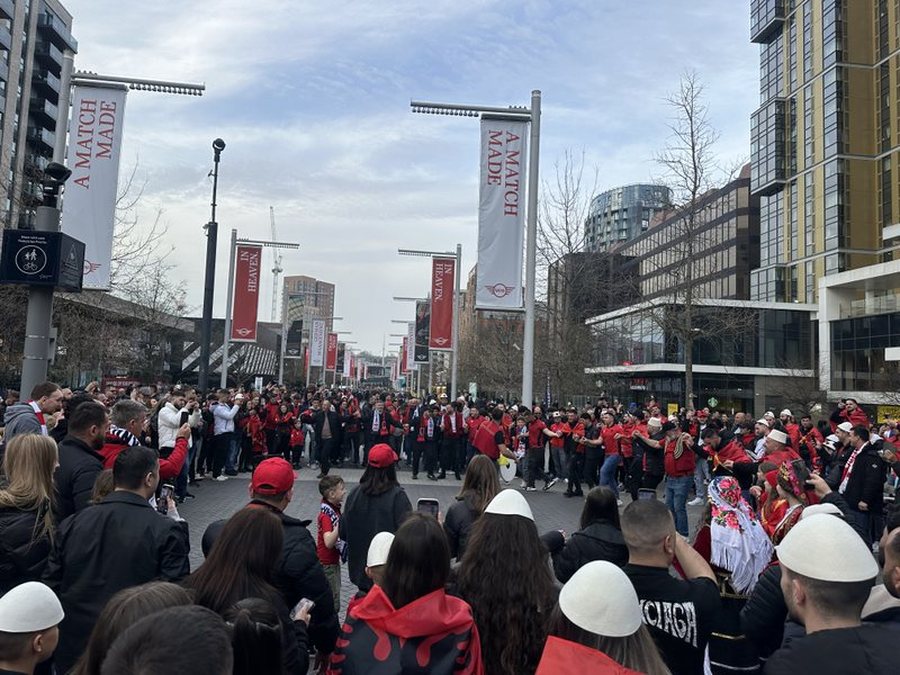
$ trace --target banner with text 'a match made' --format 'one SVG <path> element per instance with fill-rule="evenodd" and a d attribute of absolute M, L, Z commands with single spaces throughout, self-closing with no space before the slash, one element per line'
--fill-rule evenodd
<path fill-rule="evenodd" d="M 236 251 L 235 270 L 233 294 L 232 317 L 230 340 L 234 342 L 254 342 L 257 338 L 258 305 L 259 297 L 259 277 L 262 247 L 256 246 L 238 245 Z"/>
<path fill-rule="evenodd" d="M 431 291 L 431 310 L 429 340 L 429 348 L 437 350 L 449 350 L 453 349 L 452 338 L 452 329 L 454 301 L 455 258 L 433 258 L 432 282 Z"/>
<path fill-rule="evenodd" d="M 521 310 L 523 305 L 522 271 L 524 247 L 526 200 L 526 173 L 525 169 L 528 122 L 485 118 L 481 122 L 481 138 L 476 309 Z"/>
<path fill-rule="evenodd" d="M 122 89 L 77 85 L 73 89 L 66 164 L 73 172 L 66 184 L 61 231 L 85 243 L 83 288 L 108 290 L 110 286 L 111 263 L 119 174 L 120 152 L 125 110 L 126 90 Z"/>
<path fill-rule="evenodd" d="M 323 367 L 325 354 L 326 332 L 326 322 L 322 319 L 313 319 L 311 323 L 310 346 L 310 358 L 309 365 L 312 367 Z"/>

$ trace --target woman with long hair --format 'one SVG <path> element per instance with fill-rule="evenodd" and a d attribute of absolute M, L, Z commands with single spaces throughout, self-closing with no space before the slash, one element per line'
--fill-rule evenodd
<path fill-rule="evenodd" d="M 801 460 L 782 462 L 777 469 L 767 474 L 766 478 L 774 488 L 763 505 L 760 514 L 760 519 L 773 544 L 777 546 L 800 519 L 804 508 L 809 502 L 804 485 L 810 474 Z"/>
<path fill-rule="evenodd" d="M 558 602 L 551 615 L 549 634 L 536 674 L 570 672 L 575 667 L 586 673 L 614 672 L 623 675 L 669 675 L 670 671 L 666 666 L 647 628 L 643 625 L 641 608 L 634 588 L 628 577 L 618 566 L 606 561 L 593 561 L 576 571 L 560 592 Z"/>
<path fill-rule="evenodd" d="M 483 675 L 479 637 L 471 608 L 464 601 L 446 594 L 445 588 L 450 570 L 449 546 L 442 528 L 433 516 L 416 513 L 408 517 L 398 530 L 392 542 L 383 573 L 382 586 L 374 585 L 366 596 L 351 608 L 327 670 L 327 675 L 360 675 L 373 672 L 390 675 L 412 672 L 411 664 L 418 665 L 416 672 L 427 672 L 433 675 Z"/>
<path fill-rule="evenodd" d="M 282 661 L 282 628 L 277 609 L 269 602 L 261 598 L 247 598 L 239 601 L 225 612 L 223 616 L 232 632 L 233 664 L 232 675 L 254 675 L 258 673 L 269 675 L 282 675 L 284 671 Z"/>
<path fill-rule="evenodd" d="M 283 546 L 283 527 L 279 518 L 269 511 L 251 506 L 240 510 L 227 521 L 204 563 L 185 580 L 185 586 L 194 591 L 196 604 L 206 607 L 222 615 L 237 602 L 246 598 L 261 598 L 271 602 L 278 612 L 282 633 L 282 661 L 285 673 L 293 674 L 307 673 L 308 659 L 306 632 L 303 623 L 292 620 L 287 606 L 273 584 L 276 564 L 281 555 Z"/>
<path fill-rule="evenodd" d="M 454 504 L 448 509 L 444 522 L 444 528 L 450 547 L 451 558 L 461 559 L 465 551 L 468 538 L 474 522 L 480 517 L 487 506 L 500 490 L 497 466 L 495 462 L 485 455 L 477 455 L 470 462 L 466 470 L 463 484 Z"/>
<path fill-rule="evenodd" d="M 141 585 L 124 589 L 115 594 L 107 603 L 95 623 L 86 649 L 70 675 L 100 675 L 103 661 L 116 638 L 133 624 L 149 615 L 167 608 L 193 604 L 192 596 L 188 591 L 178 585 L 167 582 L 151 582 Z"/>
<path fill-rule="evenodd" d="M 554 572 L 561 583 L 567 582 L 577 570 L 587 563 L 596 560 L 605 560 L 622 567 L 628 560 L 628 550 L 621 532 L 616 495 L 608 487 L 594 487 L 587 495 L 580 519 L 580 529 L 564 542 L 562 533 L 550 533 L 543 538 L 552 554 Z"/>
<path fill-rule="evenodd" d="M 466 549 L 458 570 L 456 589 L 459 595 L 471 605 L 479 631 L 485 672 L 495 675 L 527 675 L 535 672 L 547 634 L 549 615 L 556 601 L 557 592 L 546 549 L 538 534 L 531 510 L 521 493 L 511 488 L 498 493 L 472 528 Z"/>
<path fill-rule="evenodd" d="M 389 445 L 383 443 L 372 446 L 368 454 L 368 463 L 358 485 L 348 495 L 343 515 L 342 531 L 348 547 L 348 572 L 350 580 L 362 591 L 366 591 L 373 585 L 365 573 L 366 559 L 369 545 L 376 534 L 380 532 L 395 533 L 412 509 L 406 493 L 398 483 L 395 466 L 398 457 Z"/>
<path fill-rule="evenodd" d="M 51 547 L 55 529 L 52 507 L 54 492 L 53 474 L 58 463 L 57 443 L 51 438 L 35 434 L 22 434 L 8 441 L 3 459 L 4 486 L 0 490 L 0 596 L 21 583 L 41 580 Z"/>

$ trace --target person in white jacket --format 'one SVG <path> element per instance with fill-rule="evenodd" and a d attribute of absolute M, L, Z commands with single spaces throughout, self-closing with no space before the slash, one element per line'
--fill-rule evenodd
<path fill-rule="evenodd" d="M 187 423 L 193 428 L 197 427 L 203 422 L 196 400 L 188 402 L 183 388 L 177 385 L 171 390 L 168 400 L 158 412 L 158 448 L 161 457 L 165 458 L 173 451 L 178 430 L 183 424 Z M 185 497 L 194 497 L 187 490 L 188 484 L 189 468 L 195 455 L 190 435 L 187 439 L 189 446 L 188 462 L 186 461 L 181 472 L 176 480 L 175 489 L 177 499 L 182 502 Z"/>
<path fill-rule="evenodd" d="M 213 479 L 219 481 L 224 481 L 228 478 L 222 471 L 228 456 L 234 434 L 234 420 L 239 410 L 239 406 L 234 404 L 231 395 L 228 391 L 221 391 L 218 395 L 218 401 L 213 403 L 210 408 L 214 418 L 213 441 Z"/>

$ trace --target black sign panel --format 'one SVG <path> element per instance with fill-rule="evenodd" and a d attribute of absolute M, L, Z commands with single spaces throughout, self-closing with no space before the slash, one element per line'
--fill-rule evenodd
<path fill-rule="evenodd" d="M 295 320 L 290 323 L 287 334 L 287 339 L 285 347 L 285 354 L 286 358 L 300 358 L 302 354 L 302 338 L 303 320 Z"/>
<path fill-rule="evenodd" d="M 43 232 L 30 230 L 8 229 L 3 232 L 3 248 L 0 257 L 0 283 L 8 283 L 58 287 L 63 290 L 74 292 L 81 292 L 84 261 L 84 251 L 85 247 L 83 243 L 61 232 Z"/>
<path fill-rule="evenodd" d="M 430 301 L 417 301 L 416 306 L 415 337 L 415 343 L 413 351 L 414 357 L 414 364 L 429 363 L 430 314 Z"/>

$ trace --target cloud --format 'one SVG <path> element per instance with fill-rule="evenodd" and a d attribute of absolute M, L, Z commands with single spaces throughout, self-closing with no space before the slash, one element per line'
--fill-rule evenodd
<path fill-rule="evenodd" d="M 123 170 L 139 162 L 139 177 L 147 182 L 140 208 L 145 222 L 161 209 L 179 278 L 184 279 L 189 304 L 199 308 L 202 298 L 204 240 L 202 226 L 209 219 L 211 140 L 221 136 L 228 144 L 221 161 L 216 313 L 223 313 L 229 229 L 249 238 L 269 238 L 269 206 L 274 205 L 279 238 L 300 243 L 300 251 L 283 253 L 286 274 L 309 274 L 337 284 L 336 310 L 360 347 L 378 351 L 392 319 L 411 318 L 412 307 L 391 302 L 392 295 L 421 295 L 428 289 L 428 262 L 396 256 L 398 246 L 448 250 L 462 243 L 465 275 L 476 259 L 478 123 L 470 118 L 411 115 L 409 98 L 503 105 L 528 103 L 532 88 L 543 90 L 542 165 L 545 179 L 565 149 L 584 150 L 589 167 L 597 166 L 600 189 L 648 179 L 660 172 L 651 159 L 667 138 L 665 97 L 686 68 L 695 68 L 706 82 L 712 121 L 722 132 L 720 152 L 728 158 L 749 152 L 749 115 L 757 104 L 757 50 L 749 43 L 747 14 L 714 0 L 680 3 L 661 0 L 528 1 L 515 3 L 498 0 L 280 0 L 140 3 L 117 0 L 68 0 L 79 45 L 78 67 L 105 73 L 206 82 L 208 90 L 202 99 L 131 93 L 127 104 Z M 263 317 L 270 303 L 264 283 Z"/>

